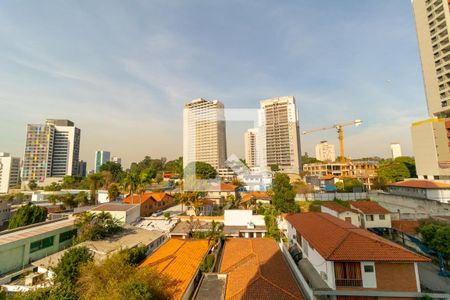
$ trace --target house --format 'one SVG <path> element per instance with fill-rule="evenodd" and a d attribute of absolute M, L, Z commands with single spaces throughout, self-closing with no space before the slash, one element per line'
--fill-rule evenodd
<path fill-rule="evenodd" d="M 225 200 L 228 196 L 232 195 L 235 199 L 238 199 L 238 186 L 230 184 L 225 183 L 222 183 L 218 184 L 213 184 L 208 187 L 206 193 L 207 191 L 207 198 L 218 199 L 221 201 Z"/>
<path fill-rule="evenodd" d="M 362 227 L 367 229 L 370 228 L 392 228 L 390 212 L 376 202 L 372 201 L 351 201 L 351 207 L 356 210 L 359 211 L 362 216 L 361 221 Z"/>
<path fill-rule="evenodd" d="M 232 237 L 240 237 L 251 238 L 264 237 L 267 233 L 265 221 L 264 216 L 260 215 L 253 215 L 253 210 L 245 210 L 234 209 L 230 210 L 224 210 L 224 227 L 223 229 L 225 236 Z"/>
<path fill-rule="evenodd" d="M 443 203 L 450 203 L 450 184 L 445 183 L 436 181 L 426 180 L 406 180 L 404 181 L 398 182 L 388 185 L 387 189 L 390 194 L 430 200 L 434 200 Z"/>
<path fill-rule="evenodd" d="M 355 210 L 356 209 L 349 208 L 334 202 L 326 202 L 322 204 L 321 208 L 321 212 L 326 213 L 327 213 L 340 219 L 350 223 L 357 227 L 361 227 L 361 217 L 359 211 Z"/>
<path fill-rule="evenodd" d="M 303 299 L 302 293 L 293 276 L 276 242 L 272 239 L 263 238 L 249 239 L 236 238 L 226 240 L 220 265 L 218 275 L 222 275 L 224 279 L 218 293 L 213 294 L 215 290 L 206 288 L 208 282 L 204 278 L 201 284 L 197 296 L 193 299 Z M 223 295 L 219 298 L 215 295 Z"/>
<path fill-rule="evenodd" d="M 263 192 L 268 190 L 272 188 L 272 184 L 273 176 L 272 172 L 256 171 L 258 172 L 253 172 L 249 173 L 247 172 L 239 175 L 238 178 L 240 181 L 244 183 L 244 189 L 247 191 L 261 191 Z"/>
<path fill-rule="evenodd" d="M 198 219 L 193 220 L 189 221 L 182 221 L 177 224 L 176 225 L 172 230 L 170 233 L 170 237 L 172 238 L 176 238 L 185 239 L 190 238 L 192 233 L 197 232 L 208 232 L 211 228 L 211 222 L 205 221 L 201 221 Z"/>
<path fill-rule="evenodd" d="M 125 198 L 122 202 L 129 204 L 140 204 L 140 217 L 147 217 L 156 211 L 163 210 L 172 206 L 175 205 L 175 200 L 173 196 L 164 192 L 145 192 L 138 195 L 131 195 Z"/>
<path fill-rule="evenodd" d="M 428 262 L 429 259 L 408 250 L 377 235 L 328 214 L 308 212 L 285 216 L 288 223 L 288 241 L 291 253 L 297 253 L 296 257 L 299 273 L 303 280 L 302 289 L 310 294 L 325 296 L 337 296 L 337 299 L 346 299 L 351 296 L 355 299 L 368 299 L 364 297 L 398 297 L 411 298 L 420 297 L 421 290 L 418 269 L 418 262 Z"/>
<path fill-rule="evenodd" d="M 333 192 L 337 191 L 336 184 L 337 182 L 341 182 L 344 180 L 337 178 L 339 177 L 332 175 L 334 174 L 329 174 L 319 177 L 320 187 L 320 189 L 329 192 Z"/>
<path fill-rule="evenodd" d="M 172 289 L 172 299 L 189 299 L 194 291 L 199 280 L 200 270 L 200 266 L 208 252 L 210 247 L 207 240 L 192 240 L 170 239 L 152 254 L 144 260 L 140 267 L 151 267 L 156 268 L 157 272 L 169 278 L 169 280 L 173 280 Z"/>
<path fill-rule="evenodd" d="M 137 222 L 140 218 L 140 204 L 126 204 L 118 202 L 118 203 L 105 203 L 95 207 L 89 210 L 90 214 L 91 213 L 97 214 L 103 212 L 111 214 L 112 217 L 116 219 L 123 224 L 132 224 Z"/>
<path fill-rule="evenodd" d="M 265 192 L 253 191 L 255 192 L 249 192 L 242 196 L 241 200 L 240 200 L 242 204 L 244 204 L 248 206 L 258 203 L 266 204 L 270 204 L 271 202 L 271 197 Z"/>

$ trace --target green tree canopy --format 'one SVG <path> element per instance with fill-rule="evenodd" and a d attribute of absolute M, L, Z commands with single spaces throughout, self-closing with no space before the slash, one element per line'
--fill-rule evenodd
<path fill-rule="evenodd" d="M 216 177 L 217 173 L 215 169 L 210 164 L 203 162 L 198 161 L 196 162 L 192 162 L 187 165 L 184 171 L 185 174 L 190 175 L 194 175 L 195 173 L 196 178 L 201 179 L 212 179 Z"/>
<path fill-rule="evenodd" d="M 178 175 L 182 176 L 183 170 L 183 159 L 184 158 L 180 157 L 179 158 L 175 160 L 169 161 L 165 164 L 164 169 L 166 172 L 180 174 Z"/>
<path fill-rule="evenodd" d="M 397 161 L 387 161 L 383 163 L 382 163 L 377 170 L 377 175 L 388 183 L 391 183 L 403 180 L 410 177 L 410 173 L 407 167 L 404 163 Z"/>
<path fill-rule="evenodd" d="M 399 162 L 404 164 L 408 169 L 409 173 L 409 178 L 416 178 L 417 176 L 416 170 L 415 161 L 413 157 L 403 156 L 401 157 L 397 157 L 395 160 L 395 162 Z"/>
<path fill-rule="evenodd" d="M 79 234 L 77 238 L 76 237 L 76 242 L 81 242 L 89 240 L 100 240 L 106 237 L 121 231 L 123 229 L 118 220 L 112 217 L 110 213 L 103 212 L 94 214 L 87 212 L 80 215 L 78 215 L 75 221 L 75 225 L 79 230 Z"/>
<path fill-rule="evenodd" d="M 120 189 L 118 184 L 117 183 L 113 183 L 109 185 L 108 190 L 108 195 L 109 201 L 115 201 L 120 194 Z"/>
<path fill-rule="evenodd" d="M 294 212 L 299 212 L 299 206 L 295 202 L 295 196 L 296 194 L 293 187 L 290 183 L 289 176 L 283 173 L 277 173 L 273 179 L 272 188 L 273 195 L 272 198 L 272 203 L 274 207 L 284 213 L 291 212 L 296 213 Z"/>
<path fill-rule="evenodd" d="M 109 161 L 100 166 L 100 172 L 108 171 L 109 172 L 112 174 L 112 178 L 113 182 L 120 182 L 123 178 L 125 176 L 125 172 L 122 169 L 122 168 L 121 164 L 115 162 Z"/>
<path fill-rule="evenodd" d="M 45 207 L 36 206 L 36 205 L 27 204 L 19 208 L 10 220 L 8 228 L 12 229 L 37 223 L 44 222 L 47 217 L 47 211 Z"/>

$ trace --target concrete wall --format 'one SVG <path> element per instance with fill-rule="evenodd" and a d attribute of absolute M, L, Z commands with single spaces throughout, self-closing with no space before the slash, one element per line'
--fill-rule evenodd
<path fill-rule="evenodd" d="M 296 201 L 331 201 L 335 198 L 342 200 L 348 201 L 361 200 L 368 199 L 368 195 L 365 191 L 360 193 L 319 193 L 301 194 L 297 194 L 295 198 Z"/>
<path fill-rule="evenodd" d="M 393 213 L 399 212 L 402 219 L 414 219 L 427 218 L 431 216 L 450 216 L 450 204 L 442 203 L 437 201 L 408 197 L 404 196 L 394 195 L 382 192 L 378 192 L 374 193 L 370 193 L 369 196 L 371 200 L 376 201 L 381 205 Z"/>

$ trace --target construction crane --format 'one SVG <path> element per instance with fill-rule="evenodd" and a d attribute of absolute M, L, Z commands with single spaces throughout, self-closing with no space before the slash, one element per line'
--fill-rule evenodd
<path fill-rule="evenodd" d="M 328 129 L 336 128 L 337 129 L 340 148 L 340 161 L 341 163 L 345 163 L 344 142 L 344 138 L 343 127 L 353 125 L 357 126 L 361 125 L 362 121 L 363 120 L 354 120 L 354 121 L 342 123 L 337 123 L 333 125 L 326 127 L 319 128 L 308 130 L 302 132 L 304 135 L 307 134 L 316 132 L 321 131 L 330 130 Z"/>

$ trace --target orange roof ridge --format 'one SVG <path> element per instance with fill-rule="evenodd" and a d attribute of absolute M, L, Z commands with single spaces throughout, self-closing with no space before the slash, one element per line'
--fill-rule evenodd
<path fill-rule="evenodd" d="M 250 253 L 242 259 L 241 260 L 237 262 L 233 265 L 222 271 L 223 273 L 227 273 L 235 270 L 242 265 L 247 262 L 252 258 L 256 257 L 257 259 L 257 255 L 253 252 L 251 253 Z"/>

